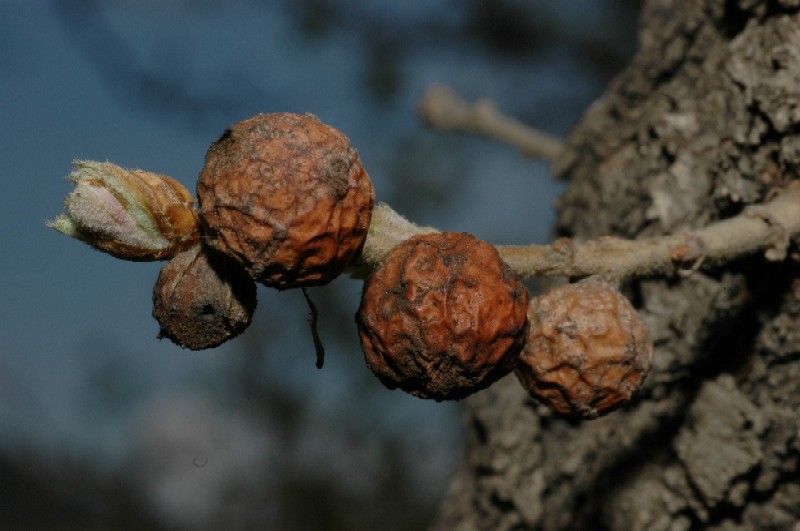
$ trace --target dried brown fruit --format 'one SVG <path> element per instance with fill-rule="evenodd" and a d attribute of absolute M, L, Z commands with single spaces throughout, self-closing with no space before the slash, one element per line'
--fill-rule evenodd
<path fill-rule="evenodd" d="M 531 299 L 528 315 L 530 324 L 528 339 L 515 372 L 522 384 L 533 396 L 563 415 L 592 418 L 608 412 L 631 398 L 640 387 L 651 367 L 652 343 L 647 327 L 642 317 L 616 288 L 602 279 L 591 277 L 575 283 L 559 287 L 545 294 Z"/>
<path fill-rule="evenodd" d="M 468 234 L 437 233 L 413 237 L 393 248 L 365 283 L 360 308 L 356 317 L 367 366 L 390 388 L 400 388 L 418 397 L 440 400 L 461 398 L 492 383 L 512 370 L 526 337 L 528 292 L 492 246 Z"/>
<path fill-rule="evenodd" d="M 259 115 L 231 126 L 209 149 L 197 186 L 201 220 L 207 244 L 240 262 L 256 281 L 281 289 L 327 283 L 341 273 L 362 248 L 369 226 L 375 193 L 357 153 L 343 134 L 309 114 L 274 113 Z"/>
<path fill-rule="evenodd" d="M 200 245 L 196 246 L 172 258 L 161 270 L 153 292 L 153 315 L 160 325 L 159 338 L 166 337 L 182 347 L 197 350 L 215 347 L 227 340 L 237 336 L 249 325 L 256 306 L 256 284 L 242 269 L 240 265 L 222 255 Z"/>

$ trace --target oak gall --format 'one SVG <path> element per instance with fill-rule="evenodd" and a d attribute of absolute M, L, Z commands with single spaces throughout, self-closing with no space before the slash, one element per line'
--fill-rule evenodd
<path fill-rule="evenodd" d="M 526 337 L 528 292 L 492 246 L 468 234 L 436 233 L 411 238 L 401 243 L 389 252 L 382 263 L 365 282 L 361 303 L 356 319 L 367 365 L 387 387 L 401 389 L 418 397 L 438 400 L 459 399 L 487 386 L 511 371 Z"/>
<path fill-rule="evenodd" d="M 374 199 L 373 187 L 361 164 L 358 154 L 343 134 L 309 114 L 274 113 L 258 115 L 233 125 L 209 148 L 197 187 L 200 218 L 206 244 L 241 263 L 254 280 L 278 289 L 325 284 L 340 274 L 361 250 L 368 231 Z"/>
<path fill-rule="evenodd" d="M 242 333 L 250 323 L 256 306 L 256 286 L 254 281 L 246 275 L 239 265 L 222 255 L 197 244 L 189 250 L 177 255 L 162 267 L 153 291 L 153 315 L 160 325 L 159 338 L 166 337 L 183 348 L 194 350 L 212 348 Z"/>
<path fill-rule="evenodd" d="M 611 411 L 631 398 L 640 387 L 651 367 L 652 343 L 646 324 L 641 316 L 618 290 L 606 281 L 594 276 L 576 283 L 561 286 L 531 300 L 528 314 L 530 325 L 528 339 L 515 371 L 520 381 L 533 397 L 544 403 L 560 414 L 574 417 L 593 418 Z"/>

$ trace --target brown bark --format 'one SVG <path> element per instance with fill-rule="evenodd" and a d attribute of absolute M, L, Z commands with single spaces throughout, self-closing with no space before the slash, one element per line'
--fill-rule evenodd
<path fill-rule="evenodd" d="M 624 288 L 644 314 L 655 340 L 654 367 L 640 396 L 630 406 L 600 419 L 582 422 L 561 420 L 526 396 L 512 376 L 469 399 L 467 408 L 468 446 L 463 466 L 455 475 L 435 528 L 440 529 L 601 529 L 644 530 L 708 528 L 723 529 L 800 529 L 800 269 L 794 260 L 774 264 L 757 255 L 683 278 L 631 280 Z M 573 131 L 553 170 L 569 184 L 558 208 L 557 234 L 582 240 L 608 235 L 634 239 L 694 228 L 738 213 L 747 205 L 764 200 L 774 188 L 796 178 L 800 164 L 800 15 L 797 0 L 750 1 L 692 0 L 650 0 L 642 7 L 640 51 Z"/>

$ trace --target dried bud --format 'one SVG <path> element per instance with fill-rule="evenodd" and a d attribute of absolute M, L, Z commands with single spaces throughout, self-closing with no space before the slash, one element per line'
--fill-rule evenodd
<path fill-rule="evenodd" d="M 528 339 L 515 371 L 521 383 L 536 398 L 563 415 L 591 418 L 604 414 L 631 398 L 641 385 L 651 366 L 652 344 L 646 324 L 641 316 L 618 290 L 602 279 L 591 277 L 579 282 L 559 287 L 531 300 L 528 313 L 530 328 Z"/>
<path fill-rule="evenodd" d="M 193 198 L 181 184 L 170 177 L 138 170 L 128 170 L 107 162 L 75 161 L 73 170 L 66 178 L 77 185 L 65 200 L 66 213 L 47 224 L 62 233 L 85 242 L 100 250 L 119 258 L 138 261 L 166 259 L 190 247 L 199 240 L 198 223 Z"/>
<path fill-rule="evenodd" d="M 209 149 L 197 186 L 205 243 L 240 262 L 257 281 L 279 289 L 327 283 L 343 271 L 362 248 L 370 222 L 374 194 L 372 186 L 356 152 L 342 133 L 307 114 L 276 113 L 259 115 L 231 126 Z"/>
<path fill-rule="evenodd" d="M 418 397 L 440 400 L 461 398 L 492 383 L 512 370 L 526 337 L 528 292 L 500 257 L 494 247 L 468 234 L 436 233 L 413 237 L 403 242 L 390 251 L 382 264 L 365 282 L 360 308 L 356 318 L 367 365 L 390 388 L 398 387 Z"/>
<path fill-rule="evenodd" d="M 242 333 L 250 323 L 256 304 L 256 284 L 237 263 L 199 244 L 189 250 L 177 255 L 164 265 L 160 273 L 153 292 L 153 315 L 160 325 L 159 338 L 166 337 L 182 347 L 197 350 L 214 347 Z"/>

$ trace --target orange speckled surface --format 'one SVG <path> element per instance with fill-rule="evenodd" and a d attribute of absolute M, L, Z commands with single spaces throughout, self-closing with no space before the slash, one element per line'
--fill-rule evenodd
<path fill-rule="evenodd" d="M 274 113 L 258 115 L 233 125 L 209 148 L 197 188 L 204 238 L 208 245 L 239 261 L 256 281 L 279 289 L 327 283 L 338 275 L 360 251 L 368 231 L 374 199 L 373 188 L 356 152 L 342 133 L 309 114 Z"/>
<path fill-rule="evenodd" d="M 461 398 L 490 384 L 511 371 L 526 336 L 528 292 L 490 245 L 467 234 L 439 233 L 410 238 L 390 251 L 384 262 L 365 283 L 357 321 L 366 361 L 371 370 L 390 388 L 398 387 L 418 397 L 440 400 Z"/>

